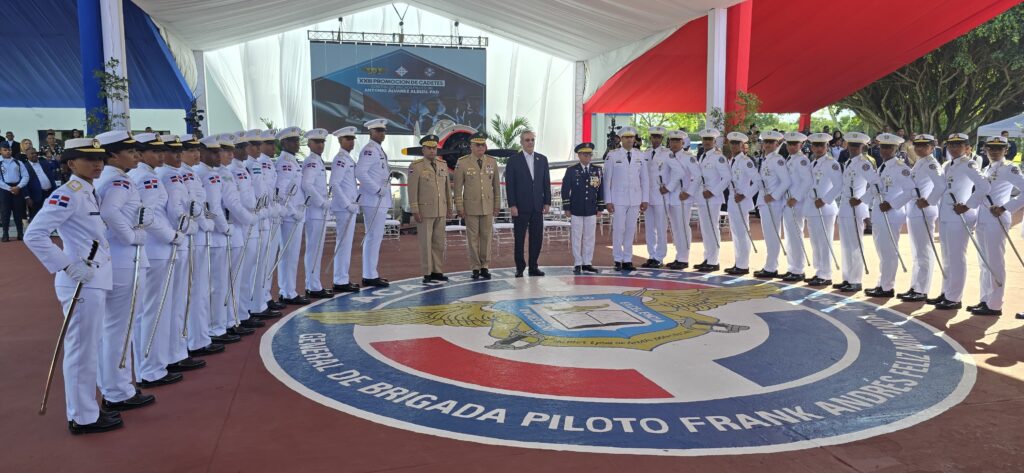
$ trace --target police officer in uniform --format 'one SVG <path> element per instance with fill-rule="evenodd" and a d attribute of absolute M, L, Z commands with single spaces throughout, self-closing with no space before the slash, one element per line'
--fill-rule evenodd
<path fill-rule="evenodd" d="M 805 219 L 810 230 L 811 248 L 813 256 L 813 265 L 816 272 L 814 277 L 804 281 L 810 286 L 817 287 L 830 285 L 832 276 L 832 264 L 834 256 L 831 246 L 835 228 L 836 216 L 838 212 L 836 199 L 842 189 L 843 177 L 840 166 L 827 151 L 827 146 L 832 137 L 826 133 L 814 133 L 808 139 L 811 144 L 812 159 L 811 170 L 811 182 L 802 206 L 802 215 Z"/>
<path fill-rule="evenodd" d="M 608 152 L 604 165 L 604 193 L 607 210 L 612 214 L 613 254 L 616 271 L 635 271 L 632 261 L 633 254 L 632 249 L 639 214 L 647 210 L 650 193 L 650 176 L 647 170 L 647 164 L 642 153 L 633 148 L 637 133 L 636 128 L 624 125 L 618 132 L 623 147 Z"/>
<path fill-rule="evenodd" d="M 645 234 L 649 258 L 640 266 L 646 268 L 661 268 L 667 254 L 668 238 L 667 234 L 668 228 L 667 207 L 669 199 L 660 192 L 664 182 L 664 176 L 668 174 L 665 164 L 665 148 L 661 146 L 667 129 L 660 126 L 649 127 L 650 145 L 643 155 L 649 175 L 649 194 L 646 200 L 649 206 L 645 214 Z"/>
<path fill-rule="evenodd" d="M 861 252 L 863 247 L 862 238 L 864 231 L 864 219 L 868 217 L 868 206 L 863 202 L 867 189 L 868 180 L 876 175 L 873 159 L 862 153 L 870 139 L 865 133 L 851 132 L 844 135 L 847 142 L 847 149 L 851 157 L 844 165 L 838 213 L 839 235 L 841 246 L 841 262 L 843 281 L 833 286 L 843 292 L 852 293 L 862 290 L 862 280 L 865 270 Z"/>
<path fill-rule="evenodd" d="M 390 165 L 388 158 L 381 145 L 386 136 L 387 119 L 375 119 L 364 123 L 370 134 L 370 141 L 362 148 L 355 170 L 355 175 L 359 182 L 359 203 L 363 216 L 365 230 L 362 248 L 362 286 L 389 287 L 388 280 L 379 276 L 378 267 L 381 246 L 387 217 L 392 205 L 392 196 L 390 188 Z"/>
<path fill-rule="evenodd" d="M 731 181 L 731 174 L 726 158 L 716 146 L 716 141 L 721 133 L 715 129 L 709 128 L 701 131 L 700 135 L 702 140 L 703 154 L 699 157 L 700 173 L 697 177 L 700 193 L 694 204 L 698 209 L 699 222 L 704 248 L 704 261 L 693 268 L 699 271 L 706 272 L 716 271 L 720 268 L 719 259 L 721 240 L 721 234 L 719 223 L 721 207 L 724 202 L 724 192 L 729 188 Z"/>
<path fill-rule="evenodd" d="M 7 243 L 9 239 L 8 227 L 9 220 L 13 213 L 15 228 L 18 234 L 17 238 L 21 240 L 23 235 L 22 226 L 26 208 L 24 191 L 29 182 L 30 175 L 26 164 L 13 157 L 10 145 L 7 141 L 0 140 L 0 220 L 0 227 L 2 227 L 2 236 L 0 240 Z"/>
<path fill-rule="evenodd" d="M 320 276 L 327 217 L 330 204 L 327 182 L 327 175 L 322 156 L 328 134 L 327 129 L 317 128 L 307 131 L 306 136 L 310 154 L 304 159 L 302 175 L 302 190 L 309 199 L 305 214 L 305 236 L 306 240 L 304 264 L 306 275 L 305 279 L 306 293 L 310 298 L 321 299 L 333 297 L 333 293 L 323 288 Z"/>
<path fill-rule="evenodd" d="M 698 182 L 696 178 L 700 172 L 700 168 L 695 157 L 685 150 L 686 133 L 680 130 L 668 131 L 669 147 L 660 151 L 666 157 L 660 177 L 659 191 L 665 198 L 667 205 L 667 213 L 676 252 L 675 260 L 665 266 L 669 269 L 680 270 L 688 267 L 690 247 L 692 240 L 689 224 L 693 206 L 695 202 Z"/>
<path fill-rule="evenodd" d="M 102 336 L 102 325 L 106 317 L 107 292 L 112 289 L 112 269 L 110 249 L 105 234 L 105 227 L 100 215 L 100 204 L 92 182 L 100 176 L 106 154 L 97 141 L 90 138 L 69 139 L 61 158 L 73 172 L 72 177 L 51 195 L 28 227 L 24 240 L 26 245 L 55 278 L 55 292 L 66 314 L 78 284 L 83 286 L 68 328 L 64 344 L 63 372 L 68 424 L 71 433 L 78 434 L 108 431 L 122 426 L 120 415 L 117 411 L 101 411 L 95 397 L 97 383 L 98 357 Z M 62 248 L 53 243 L 50 234 L 58 229 L 62 242 Z M 88 261 L 93 242 L 99 243 L 95 258 Z"/>
<path fill-rule="evenodd" d="M 340 148 L 333 160 L 329 185 L 332 193 L 331 208 L 336 220 L 336 245 L 333 263 L 333 290 L 337 293 L 349 293 L 358 292 L 360 286 L 351 282 L 349 277 L 352 245 L 358 211 L 358 189 L 355 174 L 356 161 L 350 155 L 355 143 L 356 128 L 349 126 L 335 131 L 331 134 L 338 138 Z"/>
<path fill-rule="evenodd" d="M 969 207 L 978 207 L 977 239 L 982 253 L 988 263 L 988 268 L 983 266 L 980 270 L 980 303 L 967 308 L 973 315 L 986 316 L 1002 316 L 1006 278 L 1005 257 L 1006 236 L 1003 229 L 1009 229 L 1012 223 L 1011 215 L 1013 211 L 1024 206 L 1024 198 L 1021 194 L 1011 200 L 1012 190 L 1024 191 L 1024 178 L 1019 167 L 1005 161 L 1008 139 L 1002 136 L 996 136 L 988 139 L 985 144 L 990 165 L 981 174 L 990 184 L 991 188 L 986 192 L 975 191 L 965 204 Z"/>
<path fill-rule="evenodd" d="M 461 157 L 457 162 L 454 179 L 454 195 L 455 205 L 460 217 L 464 219 L 466 225 L 470 264 L 473 279 L 483 278 L 490 279 L 491 275 L 488 268 L 490 243 L 493 231 L 493 217 L 498 215 L 500 207 L 500 175 L 496 160 L 485 153 L 487 148 L 485 133 L 476 133 L 471 138 L 471 154 Z"/>
<path fill-rule="evenodd" d="M 781 133 L 776 131 L 769 131 L 762 134 L 762 150 L 764 154 L 755 184 L 758 189 L 758 204 L 761 226 L 766 248 L 766 260 L 764 268 L 754 273 L 755 278 L 779 278 L 778 265 L 782 242 L 780 238 L 782 231 L 785 197 L 790 188 L 791 180 L 785 159 L 777 153 L 778 146 L 785 136 Z"/>
<path fill-rule="evenodd" d="M 594 145 L 589 142 L 579 143 L 574 149 L 580 162 L 567 168 L 561 186 L 562 208 L 570 218 L 571 241 L 574 263 L 573 272 L 578 275 L 582 272 L 595 273 L 599 272 L 592 264 L 595 242 L 596 214 L 604 204 L 604 187 L 602 181 L 602 169 L 592 164 Z"/>
<path fill-rule="evenodd" d="M 299 253 L 303 232 L 305 212 L 305 196 L 302 186 L 302 168 L 295 155 L 299 149 L 299 138 L 302 130 L 297 127 L 289 127 L 279 131 L 275 136 L 280 143 L 282 149 L 276 164 L 276 191 L 282 200 L 282 220 L 280 233 L 280 261 L 277 272 L 280 302 L 291 305 L 305 305 L 311 301 L 307 296 L 298 294 L 296 287 Z"/>
<path fill-rule="evenodd" d="M 880 147 L 880 156 L 881 162 L 875 175 L 869 177 L 868 187 L 868 195 L 872 196 L 870 207 L 874 244 L 879 257 L 879 279 L 876 287 L 865 291 L 866 296 L 880 298 L 890 298 L 894 296 L 894 285 L 899 258 L 898 245 L 901 230 L 906 221 L 906 205 L 913 197 L 914 182 L 911 176 L 911 170 L 904 160 L 896 157 L 897 147 L 903 143 L 905 139 L 890 133 L 882 133 L 875 138 Z"/>
<path fill-rule="evenodd" d="M 802 214 L 803 202 L 813 183 L 810 161 L 802 152 L 802 147 L 808 136 L 798 132 L 788 132 L 784 135 L 787 150 L 789 154 L 786 163 L 786 171 L 790 180 L 790 185 L 785 194 L 785 205 L 780 215 L 785 228 L 784 235 L 787 252 L 787 272 L 780 278 L 784 281 L 789 282 L 804 281 L 805 262 L 809 260 L 804 249 L 804 231 L 807 219 Z"/>
<path fill-rule="evenodd" d="M 750 230 L 749 213 L 754 206 L 753 195 L 756 190 L 754 181 L 757 177 L 757 170 L 753 162 L 742 150 L 748 139 L 747 134 L 736 132 L 731 132 L 726 136 L 730 143 L 732 157 L 728 160 L 731 179 L 730 185 L 731 195 L 727 205 L 729 222 L 735 253 L 735 261 L 734 266 L 725 270 L 728 275 L 742 275 L 749 274 L 749 261 L 752 245 Z"/>
<path fill-rule="evenodd" d="M 452 217 L 452 207 L 448 168 L 445 162 L 437 156 L 439 138 L 435 135 L 426 135 L 420 141 L 423 157 L 410 164 L 408 188 L 410 210 L 417 225 L 417 233 L 420 246 L 421 266 L 424 283 L 448 281 L 448 277 L 444 276 L 443 271 L 445 244 L 445 222 Z"/>
<path fill-rule="evenodd" d="M 938 214 L 938 208 L 929 204 L 927 199 L 934 186 L 933 180 L 941 182 L 941 168 L 934 156 L 935 139 L 932 135 L 920 134 L 913 138 L 913 152 L 918 156 L 911 171 L 911 177 L 914 182 L 912 193 L 912 199 L 906 208 L 908 223 L 908 233 L 911 243 L 911 253 L 912 265 L 910 290 L 896 295 L 899 299 L 909 302 L 924 301 L 930 288 L 935 264 L 934 234 L 935 224 Z"/>
<path fill-rule="evenodd" d="M 928 204 L 939 206 L 939 232 L 945 272 L 942 287 L 942 292 L 937 298 L 926 299 L 926 303 L 934 305 L 938 310 L 960 310 L 967 269 L 966 254 L 969 237 L 968 232 L 972 231 L 977 220 L 977 210 L 967 206 L 966 202 L 972 191 L 987 194 L 990 188 L 989 182 L 980 176 L 978 162 L 966 154 L 969 147 L 967 133 L 954 133 L 947 138 L 946 145 L 950 160 L 944 163 L 942 175 L 933 176 L 934 187 L 928 198 Z"/>

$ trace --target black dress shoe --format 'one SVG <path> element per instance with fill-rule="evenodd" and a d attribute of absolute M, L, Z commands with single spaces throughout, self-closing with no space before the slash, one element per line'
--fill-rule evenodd
<path fill-rule="evenodd" d="M 422 281 L 422 283 L 427 284 L 432 283 L 434 282 L 430 277 L 429 275 L 424 275 Z"/>
<path fill-rule="evenodd" d="M 849 284 L 849 283 L 844 286 L 841 286 L 837 289 L 841 292 L 846 293 L 853 293 L 858 292 L 862 290 L 862 284 Z"/>
<path fill-rule="evenodd" d="M 599 270 L 595 268 L 591 265 L 584 265 L 580 268 L 585 272 L 592 273 L 600 273 L 600 270 Z"/>
<path fill-rule="evenodd" d="M 656 260 L 652 259 L 647 259 L 641 266 L 641 267 L 646 268 L 655 268 L 654 264 L 656 263 Z"/>
<path fill-rule="evenodd" d="M 753 275 L 758 278 L 775 278 L 779 277 L 778 272 L 776 271 L 769 271 L 762 269 L 763 270 L 755 271 Z"/>
<path fill-rule="evenodd" d="M 314 291 L 306 290 L 306 295 L 311 298 L 318 299 L 328 299 L 333 297 L 333 293 L 324 289 L 320 289 L 322 290 Z"/>
<path fill-rule="evenodd" d="M 688 263 L 682 262 L 681 262 L 677 260 L 670 263 L 665 266 L 667 269 L 674 270 L 680 270 L 685 269 L 688 267 Z"/>
<path fill-rule="evenodd" d="M 786 282 L 799 282 L 804 281 L 805 277 L 804 273 L 787 273 L 789 275 L 783 276 L 782 280 Z"/>
<path fill-rule="evenodd" d="M 343 285 L 333 284 L 333 290 L 337 293 L 350 293 L 359 292 L 360 286 L 352 283 L 348 283 Z"/>
<path fill-rule="evenodd" d="M 834 289 L 838 289 L 842 287 L 850 285 L 850 283 L 849 282 L 844 280 L 844 281 L 832 285 L 833 290 Z"/>
<path fill-rule="evenodd" d="M 925 302 L 930 305 L 935 305 L 941 302 L 942 302 L 946 301 L 945 294 L 941 294 L 936 298 L 926 299 Z"/>
<path fill-rule="evenodd" d="M 244 320 L 240 322 L 240 326 L 246 328 L 254 329 L 263 327 L 267 324 L 254 318 L 249 318 L 251 319 Z"/>
<path fill-rule="evenodd" d="M 960 309 L 962 306 L 961 302 L 955 301 L 944 300 L 935 304 L 935 308 L 939 310 L 953 310 Z"/>
<path fill-rule="evenodd" d="M 538 268 L 535 268 L 528 270 L 528 275 L 532 277 L 540 277 L 545 276 L 545 273 Z"/>
<path fill-rule="evenodd" d="M 491 273 L 490 273 L 488 268 L 481 268 L 480 271 L 480 277 L 486 280 L 490 280 L 492 277 Z"/>
<path fill-rule="evenodd" d="M 362 285 L 365 287 L 379 287 L 383 288 L 385 287 L 389 287 L 389 283 L 386 279 L 378 277 L 379 278 L 374 278 L 370 279 L 364 278 L 362 280 Z"/>
<path fill-rule="evenodd" d="M 907 294 L 902 300 L 906 302 L 919 302 L 923 301 L 927 299 L 927 295 L 922 293 L 913 292 L 912 294 Z"/>
<path fill-rule="evenodd" d="M 140 390 L 136 390 L 135 394 L 130 398 L 123 401 L 113 402 L 103 399 L 102 404 L 103 408 L 112 411 L 124 411 L 139 408 L 151 404 L 155 401 L 155 396 L 148 394 L 143 394 Z"/>
<path fill-rule="evenodd" d="M 274 310 L 278 311 L 283 310 L 287 307 L 287 304 L 272 300 L 268 301 L 267 302 L 268 309 Z"/>
<path fill-rule="evenodd" d="M 211 343 L 204 347 L 200 348 L 196 350 L 189 350 L 187 354 L 191 357 L 197 357 L 210 355 L 224 352 L 225 348 L 223 344 L 215 343 Z"/>
<path fill-rule="evenodd" d="M 889 298 L 894 297 L 894 289 L 884 290 L 880 287 L 877 287 L 866 291 L 865 292 L 866 295 L 873 298 Z"/>
<path fill-rule="evenodd" d="M 698 271 L 703 272 L 712 272 L 717 271 L 720 269 L 720 265 L 716 264 L 706 264 L 699 268 Z"/>
<path fill-rule="evenodd" d="M 982 303 L 980 307 L 970 311 L 973 315 L 982 316 L 1002 316 L 1002 311 L 1000 310 L 992 309 L 988 307 L 986 303 Z"/>
<path fill-rule="evenodd" d="M 480 278 L 480 271 L 478 270 L 472 270 L 472 274 L 471 278 L 475 280 Z M 521 273 L 520 276 L 521 278 Z"/>
<path fill-rule="evenodd" d="M 445 282 L 449 281 L 449 277 L 446 276 L 442 273 L 430 273 L 430 275 L 429 275 L 432 280 L 441 282 Z"/>
<path fill-rule="evenodd" d="M 809 286 L 816 287 L 828 286 L 828 285 L 832 284 L 832 280 L 824 279 L 816 276 L 812 278 L 805 281 Z"/>
<path fill-rule="evenodd" d="M 894 296 L 901 300 L 902 300 L 906 297 L 913 294 L 917 294 L 913 288 L 910 288 L 909 290 L 903 293 L 898 293 Z"/>
<path fill-rule="evenodd" d="M 240 325 L 236 327 L 230 327 L 226 330 L 226 334 L 238 336 L 244 336 L 251 335 L 255 333 L 255 329 L 246 327 Z"/>
<path fill-rule="evenodd" d="M 255 312 L 257 313 L 250 312 L 250 317 L 262 319 L 280 318 L 283 314 L 282 312 L 268 308 L 262 312 Z"/>
<path fill-rule="evenodd" d="M 1024 320 L 1024 312 L 1020 312 L 1015 314 L 1015 318 L 1019 320 Z"/>
<path fill-rule="evenodd" d="M 986 303 L 983 301 L 977 304 L 968 306 L 965 307 L 965 309 L 971 312 L 975 310 L 983 307 L 987 307 Z"/>
<path fill-rule="evenodd" d="M 10 238 L 6 236 L 5 236 L 1 238 L 0 237 L 0 242 L 9 242 L 10 240 Z"/>
<path fill-rule="evenodd" d="M 211 336 L 211 341 L 216 343 L 223 344 L 237 343 L 241 340 L 241 336 L 232 334 L 225 332 L 225 334 L 216 336 Z"/>
<path fill-rule="evenodd" d="M 522 270 L 518 270 L 515 274 L 515 278 L 521 278 L 524 276 L 524 272 Z"/>
<path fill-rule="evenodd" d="M 749 269 L 745 268 L 739 268 L 734 266 L 734 267 L 724 269 L 724 272 L 731 275 L 744 275 L 749 274 Z"/>
<path fill-rule="evenodd" d="M 624 262 L 622 266 L 622 270 L 625 271 L 636 271 L 636 268 L 632 262 Z"/>
<path fill-rule="evenodd" d="M 169 364 L 167 367 L 168 372 L 173 373 L 177 373 L 199 369 L 206 366 L 206 361 L 188 357 L 175 363 Z"/>
<path fill-rule="evenodd" d="M 573 269 L 573 273 L 576 274 L 581 274 L 582 270 L 582 267 L 580 266 L 574 266 Z"/>
<path fill-rule="evenodd" d="M 622 269 L 622 263 L 617 261 L 615 262 L 614 263 L 614 267 L 615 271 L 621 271 Z"/>
<path fill-rule="evenodd" d="M 144 388 L 149 388 L 172 384 L 179 382 L 183 380 L 183 375 L 179 373 L 168 372 L 165 376 L 159 379 L 151 381 L 141 379 L 137 382 L 137 386 Z"/>
<path fill-rule="evenodd" d="M 70 433 L 75 435 L 106 432 L 117 429 L 123 426 L 123 421 L 120 417 L 114 418 L 108 418 L 101 416 L 94 423 L 82 425 L 74 421 L 69 421 L 68 425 Z"/>
<path fill-rule="evenodd" d="M 111 410 L 100 407 L 100 417 L 105 418 L 121 419 L 121 413 L 116 410 Z"/>
<path fill-rule="evenodd" d="M 307 297 L 300 295 L 295 296 L 297 297 L 289 298 L 281 297 L 279 302 L 289 305 L 305 305 L 310 303 L 312 301 Z"/>

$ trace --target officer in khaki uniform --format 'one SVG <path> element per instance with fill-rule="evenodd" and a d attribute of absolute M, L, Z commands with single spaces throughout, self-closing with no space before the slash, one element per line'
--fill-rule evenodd
<path fill-rule="evenodd" d="M 423 158 L 415 161 L 409 166 L 409 180 L 408 184 L 410 209 L 416 222 L 421 254 L 421 267 L 424 275 L 423 282 L 428 283 L 434 281 L 447 281 L 448 277 L 444 276 L 443 271 L 445 236 L 445 220 L 452 217 L 452 208 L 448 169 L 445 162 L 437 157 L 437 149 L 439 138 L 435 135 L 428 135 L 419 140 L 423 151 Z"/>
<path fill-rule="evenodd" d="M 498 215 L 500 201 L 499 172 L 496 159 L 485 154 L 487 147 L 485 133 L 476 133 L 471 138 L 471 154 L 460 158 L 455 169 L 454 197 L 457 211 L 466 224 L 470 263 L 474 279 L 482 278 L 487 279 L 491 278 L 488 268 L 490 243 L 493 230 L 493 217 Z"/>

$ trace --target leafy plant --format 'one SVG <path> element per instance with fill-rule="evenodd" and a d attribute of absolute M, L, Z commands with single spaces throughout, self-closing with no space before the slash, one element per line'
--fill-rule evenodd
<path fill-rule="evenodd" d="M 491 129 L 491 133 L 488 133 L 488 138 L 494 143 L 496 148 L 518 150 L 522 149 L 519 143 L 519 136 L 530 129 L 530 125 L 528 119 L 524 117 L 516 117 L 508 121 L 503 121 L 500 115 L 495 115 L 490 122 Z"/>
<path fill-rule="evenodd" d="M 90 130 L 104 131 L 127 126 L 129 115 L 125 113 L 110 114 L 109 101 L 123 101 L 128 99 L 128 79 L 117 74 L 119 62 L 117 58 L 110 58 L 104 65 L 104 70 L 93 70 L 93 76 L 98 80 L 100 88 L 98 95 L 103 101 L 101 106 L 95 107 L 87 112 L 87 125 Z"/>

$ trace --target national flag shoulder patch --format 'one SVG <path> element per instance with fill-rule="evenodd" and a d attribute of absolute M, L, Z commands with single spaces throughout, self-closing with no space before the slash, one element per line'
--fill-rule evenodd
<path fill-rule="evenodd" d="M 210 183 L 215 184 L 222 182 L 219 175 L 212 175 L 208 178 Z"/>
<path fill-rule="evenodd" d="M 155 189 L 159 188 L 159 180 L 157 179 L 148 179 L 143 181 L 143 187 L 146 189 Z"/>
<path fill-rule="evenodd" d="M 53 205 L 61 207 L 68 207 L 70 200 L 70 196 L 65 195 L 53 194 L 49 199 L 47 203 L 50 205 Z"/>
<path fill-rule="evenodd" d="M 126 180 L 115 180 L 111 182 L 112 187 L 116 187 L 126 189 L 126 190 L 131 188 L 131 184 L 130 181 Z"/>

